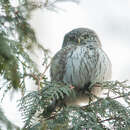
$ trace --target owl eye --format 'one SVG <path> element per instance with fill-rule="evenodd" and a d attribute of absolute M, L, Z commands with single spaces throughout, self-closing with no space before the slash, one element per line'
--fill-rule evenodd
<path fill-rule="evenodd" d="M 84 39 L 88 39 L 90 37 L 88 36 L 90 35 L 86 34 L 82 36 Z"/>
<path fill-rule="evenodd" d="M 76 37 L 75 36 L 71 36 L 70 39 L 71 41 L 75 40 Z"/>

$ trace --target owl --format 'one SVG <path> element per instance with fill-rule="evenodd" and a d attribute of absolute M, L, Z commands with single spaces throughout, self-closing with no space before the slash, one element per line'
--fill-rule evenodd
<path fill-rule="evenodd" d="M 88 94 L 86 94 L 86 90 L 87 91 L 95 95 L 95 96 L 99 96 L 102 90 L 101 87 L 94 85 L 93 86 L 91 90 L 89 90 L 89 87 L 92 83 L 97 82 L 101 82 L 106 81 L 111 79 L 112 70 L 111 69 L 111 63 L 106 53 L 103 51 L 101 43 L 97 35 L 93 30 L 86 28 L 77 28 L 67 33 L 64 37 L 62 48 L 58 51 L 52 59 L 50 70 L 50 73 L 51 81 L 59 82 L 73 86 L 75 91 L 76 95 L 75 97 L 71 96 L 65 98 L 65 103 L 68 105 L 73 105 L 80 106 L 80 105 L 88 103 L 89 99 Z"/>

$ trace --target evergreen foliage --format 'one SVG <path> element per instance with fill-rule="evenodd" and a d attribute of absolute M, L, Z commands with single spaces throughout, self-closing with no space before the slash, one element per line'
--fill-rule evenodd
<path fill-rule="evenodd" d="M 1 0 L 0 3 L 0 62 L 0 76 L 7 81 L 6 85 L 2 86 L 6 86 L 8 90 L 11 88 L 16 89 L 20 88 L 24 89 L 25 87 L 24 79 L 26 75 L 27 72 L 38 74 L 38 70 L 35 63 L 29 54 L 29 52 L 32 52 L 35 45 L 36 46 L 40 48 L 45 54 L 47 54 L 47 50 L 42 46 L 39 44 L 36 38 L 35 34 L 33 30 L 27 20 L 31 17 L 30 16 L 31 11 L 35 9 L 40 7 L 53 8 L 55 3 L 64 1 L 66 0 L 57 0 L 52 2 L 51 0 L 45 0 L 44 2 L 40 3 L 40 1 L 31 0 L 16 0 L 17 5 L 13 4 L 13 0 Z M 73 0 L 73 1 L 78 2 L 77 0 Z"/>
<path fill-rule="evenodd" d="M 127 85 L 126 82 L 112 81 L 102 83 L 98 83 L 99 85 L 105 89 L 104 97 L 102 98 L 97 97 L 97 99 L 95 102 L 91 102 L 87 105 L 82 107 L 64 106 L 64 98 L 66 95 L 72 97 L 73 92 L 74 93 L 73 89 L 68 86 L 64 86 L 63 84 L 52 83 L 50 82 L 44 81 L 44 86 L 41 90 L 32 92 L 28 94 L 20 100 L 20 109 L 23 115 L 25 123 L 25 129 L 36 130 L 85 130 L 83 129 L 90 130 L 88 129 L 97 130 L 112 130 L 110 129 L 119 130 L 129 130 L 130 126 L 130 91 L 129 93 L 130 86 Z M 47 108 L 52 102 L 55 98 L 57 100 L 61 100 L 61 101 L 60 107 L 58 104 L 56 109 L 51 113 L 50 112 Z M 89 97 L 92 98 L 93 94 Z"/>
<path fill-rule="evenodd" d="M 39 91 L 34 91 L 25 95 L 19 102 L 19 107 L 26 125 L 23 129 L 32 130 L 80 130 L 84 129 L 89 130 L 107 130 L 111 129 L 120 130 L 129 130 L 130 126 L 130 94 L 129 90 L 130 86 L 127 85 L 126 82 L 110 81 L 112 82 L 99 83 L 106 91 L 103 98 L 99 98 L 94 102 L 90 102 L 87 106 L 81 107 L 65 106 L 64 101 L 65 96 L 70 96 L 75 95 L 74 91 L 69 85 L 65 85 L 60 83 L 56 83 L 47 81 L 45 77 L 45 71 L 43 74 L 39 73 L 37 67 L 32 59 L 28 53 L 33 51 L 33 46 L 37 46 L 47 54 L 47 52 L 38 42 L 36 38 L 35 34 L 33 30 L 28 22 L 28 18 L 30 18 L 31 11 L 37 8 L 45 7 L 52 10 L 56 7 L 55 2 L 69 1 L 78 2 L 78 0 L 56 0 L 52 2 L 49 0 L 45 0 L 45 2 L 39 4 L 33 0 L 31 2 L 27 0 L 18 0 L 18 4 L 16 7 L 12 2 L 12 0 L 0 0 L 0 75 L 4 81 L 2 86 L 0 86 L 1 88 L 3 87 L 7 88 L 6 90 L 12 89 L 16 90 L 16 89 L 20 88 L 24 90 L 25 86 L 25 80 L 24 82 L 26 76 L 33 78 L 38 86 Z M 9 121 L 4 114 L 0 107 L 0 122 L 9 130 L 20 129 Z M 48 108 L 54 100 L 60 100 L 61 102 L 57 105 L 56 109 L 52 112 Z M 46 65 L 45 70 L 48 69 L 48 65 Z M 90 98 L 94 97 L 90 94 Z"/>
<path fill-rule="evenodd" d="M 23 90 L 24 90 L 25 86 L 24 79 L 26 71 L 30 72 L 34 73 L 33 72 L 37 73 L 38 72 L 34 62 L 27 52 L 31 51 L 33 45 L 37 46 L 42 49 L 42 46 L 37 42 L 34 31 L 33 30 L 27 21 L 29 17 L 30 13 L 30 8 L 28 8 L 28 5 L 27 0 L 17 0 L 13 2 L 18 2 L 18 6 L 14 5 L 12 0 L 0 0 L 0 93 L 2 98 L 9 89 L 16 90 L 19 88 Z M 3 129 L 3 126 L 9 130 L 19 129 L 19 128 L 9 121 L 0 108 L 0 122 L 2 125 L 1 129 Z M 4 89 L 4 93 L 2 96 L 3 91 Z"/>
<path fill-rule="evenodd" d="M 43 83 L 44 85 L 44 87 L 38 91 L 36 91 L 29 93 L 20 100 L 19 107 L 25 120 L 25 127 L 30 128 L 32 126 L 36 119 L 36 115 L 39 117 L 37 118 L 42 118 L 42 116 L 43 114 L 46 118 L 51 115 L 51 110 L 49 111 L 47 111 L 48 106 L 55 100 L 63 100 L 65 95 L 70 96 L 68 95 L 72 94 L 72 90 L 66 85 L 66 86 L 60 83 L 55 83 L 49 82 L 45 80 Z M 63 105 L 65 104 L 60 104 Z"/>
<path fill-rule="evenodd" d="M 19 5 L 17 7 L 13 6 L 10 0 L 1 0 L 0 3 L 0 62 L 0 75 L 4 78 L 2 79 L 6 79 L 8 83 L 6 87 L 8 86 L 8 90 L 10 88 L 18 89 L 16 88 L 23 88 L 25 87 L 24 80 L 24 74 L 25 74 L 27 70 L 33 72 L 37 72 L 37 70 L 35 64 L 32 59 L 28 54 L 27 51 L 32 48 L 32 45 L 37 45 L 41 47 L 38 43 L 36 39 L 35 34 L 33 30 L 27 21 L 30 13 L 28 7 L 27 1 L 25 0 L 23 0 L 19 1 Z"/>
<path fill-rule="evenodd" d="M 7 91 L 12 90 L 22 89 L 22 93 L 25 89 L 25 77 L 27 76 L 32 77 L 32 76 L 26 74 L 28 73 L 39 74 L 37 67 L 35 63 L 32 59 L 29 54 L 34 52 L 32 52 L 35 46 L 36 46 L 41 50 L 47 55 L 47 50 L 42 47 L 38 42 L 36 38 L 35 34 L 33 30 L 28 22 L 29 17 L 30 19 L 30 14 L 33 10 L 38 8 L 45 7 L 49 9 L 49 7 L 53 8 L 53 4 L 57 3 L 55 2 L 66 1 L 64 0 L 58 0 L 54 2 L 51 2 L 51 0 L 46 0 L 39 4 L 39 0 L 31 0 L 33 1 L 27 0 L 0 0 L 0 85 L 1 97 L 5 95 Z M 13 124 L 8 120 L 0 108 L 0 123 L 4 124 L 9 130 L 16 128 L 14 124 Z M 5 90 L 3 95 L 2 96 L 3 91 L 1 89 Z M 76 1 L 78 0 L 73 0 Z"/>

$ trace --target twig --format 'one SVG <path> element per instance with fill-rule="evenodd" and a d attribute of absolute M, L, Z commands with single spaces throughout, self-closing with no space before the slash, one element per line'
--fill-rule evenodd
<path fill-rule="evenodd" d="M 23 75 L 25 76 L 24 77 L 28 76 L 33 78 L 33 79 L 37 81 L 38 79 L 38 78 L 35 74 L 27 73 Z"/>
<path fill-rule="evenodd" d="M 120 119 L 122 118 L 116 117 L 112 117 L 104 120 L 102 120 L 97 123 L 100 123 L 112 120 Z"/>
<path fill-rule="evenodd" d="M 126 96 L 130 95 L 130 93 L 129 93 L 122 95 L 112 98 L 113 99 L 121 98 Z"/>
<path fill-rule="evenodd" d="M 24 74 L 24 76 L 28 76 L 34 78 L 32 79 L 36 80 L 36 84 L 38 85 L 38 90 L 40 90 L 40 84 L 42 79 L 44 78 L 45 74 L 51 63 L 49 63 L 45 68 L 44 72 L 39 76 L 34 74 L 26 74 L 28 73 Z"/>
<path fill-rule="evenodd" d="M 101 101 L 107 98 L 109 98 L 111 97 L 107 97 L 105 98 L 99 98 L 98 100 L 87 105 L 82 107 L 83 110 L 92 105 L 95 105 L 96 103 Z M 120 98 L 127 96 L 129 96 L 130 94 L 130 93 L 129 93 L 115 97 L 111 98 L 112 99 L 114 100 Z"/>
<path fill-rule="evenodd" d="M 41 74 L 40 78 L 41 80 L 44 76 L 47 70 L 51 64 L 50 62 L 46 67 L 43 73 Z"/>

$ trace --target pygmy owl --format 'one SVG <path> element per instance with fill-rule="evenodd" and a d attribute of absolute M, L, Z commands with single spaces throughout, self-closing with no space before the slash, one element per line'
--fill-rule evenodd
<path fill-rule="evenodd" d="M 66 104 L 75 105 L 82 105 L 82 103 L 86 104 L 89 100 L 88 95 L 84 93 L 93 82 L 100 82 L 108 80 L 110 80 L 112 71 L 111 70 L 111 63 L 107 55 L 102 49 L 101 43 L 97 35 L 93 30 L 86 28 L 78 28 L 71 31 L 65 35 L 63 43 L 61 50 L 58 51 L 53 58 L 51 64 L 50 72 L 50 76 L 52 81 L 61 82 L 65 84 L 69 84 L 73 86 L 76 94 L 76 98 L 70 97 L 72 98 L 68 97 L 65 98 L 65 102 Z M 90 92 L 95 95 L 97 96 L 101 93 L 101 88 L 94 85 Z"/>

